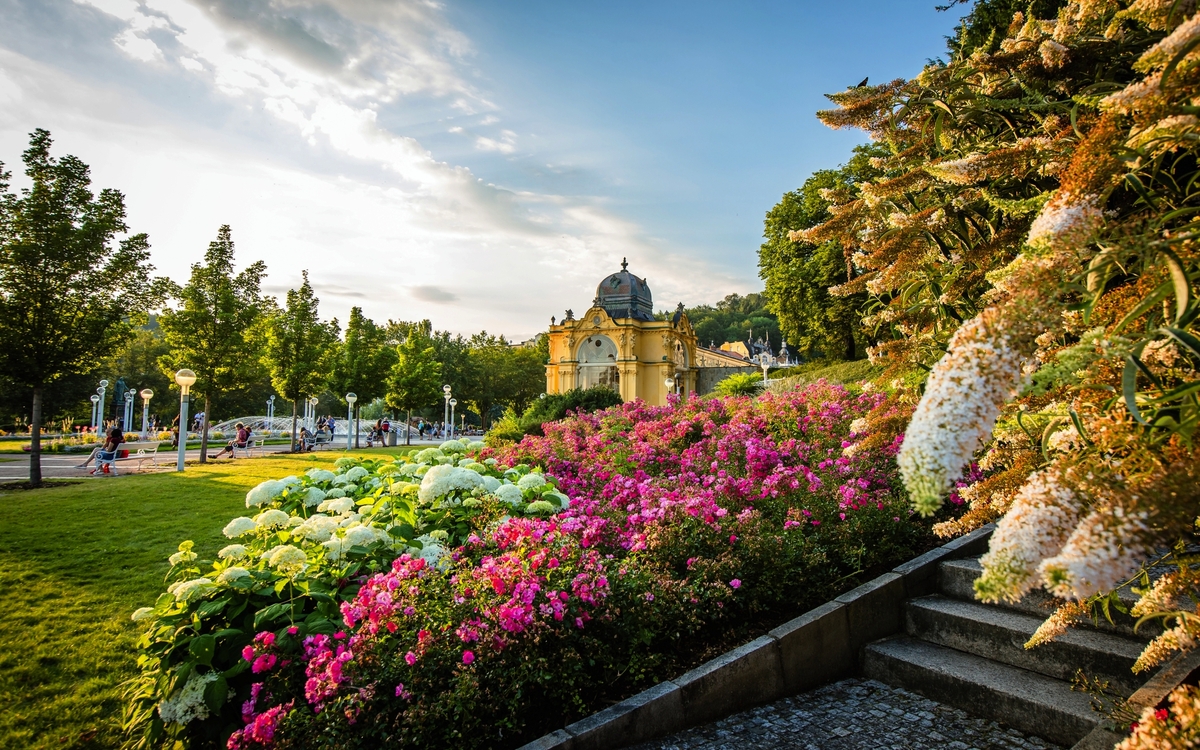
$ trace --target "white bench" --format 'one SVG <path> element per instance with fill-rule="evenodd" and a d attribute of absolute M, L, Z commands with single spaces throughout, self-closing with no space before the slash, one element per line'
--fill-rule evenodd
<path fill-rule="evenodd" d="M 234 459 L 238 456 L 240 451 L 244 458 L 252 458 L 256 450 L 261 456 L 264 452 L 262 445 L 258 444 L 252 436 L 244 446 L 240 446 L 235 442 L 233 445 L 232 452 Z"/>
<path fill-rule="evenodd" d="M 137 471 L 142 471 L 143 464 L 148 461 L 152 467 L 157 465 L 157 454 L 161 443 L 157 441 L 139 441 L 122 443 L 118 451 L 128 451 L 127 457 L 116 459 L 120 461 L 137 461 Z"/>

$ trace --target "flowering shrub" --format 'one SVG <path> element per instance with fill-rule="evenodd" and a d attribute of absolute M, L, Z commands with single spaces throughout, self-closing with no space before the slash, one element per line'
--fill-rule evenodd
<path fill-rule="evenodd" d="M 246 496 L 257 515 L 232 520 L 225 531 L 234 540 L 211 561 L 200 561 L 188 542 L 172 560 L 171 587 L 154 606 L 134 613 L 148 624 L 140 659 L 145 674 L 131 694 L 130 726 L 147 746 L 177 738 L 194 747 L 509 747 L 679 672 L 715 650 L 835 593 L 926 544 L 926 529 L 905 512 L 894 462 L 900 435 L 868 436 L 860 432 L 866 418 L 895 410 L 884 395 L 820 383 L 799 391 L 760 398 L 696 399 L 659 408 L 634 403 L 545 425 L 544 433 L 496 450 L 451 443 L 390 462 L 340 462 L 339 472 L 317 471 L 259 485 Z"/>
<path fill-rule="evenodd" d="M 1016 599 L 1038 586 L 1066 601 L 1029 642 L 1032 646 L 1060 635 L 1071 622 L 1121 607 L 1114 589 L 1131 587 L 1142 596 L 1131 615 L 1162 620 L 1165 632 L 1148 646 L 1134 667 L 1139 673 L 1200 642 L 1200 585 L 1192 543 L 1200 514 L 1200 450 L 1196 449 L 1200 385 L 1200 247 L 1197 94 L 1200 90 L 1200 15 L 1194 2 L 1071 0 L 1044 20 L 1017 13 L 1007 31 L 973 52 L 928 65 L 917 79 L 846 91 L 831 97 L 840 107 L 820 115 L 829 125 L 862 127 L 890 150 L 872 162 L 882 177 L 829 196 L 831 220 L 795 234 L 798 240 L 840 242 L 852 255 L 857 274 L 837 291 L 873 294 L 871 324 L 895 334 L 873 354 L 933 367 L 898 460 L 917 510 L 933 513 L 948 496 L 968 502 L 968 512 L 938 528 L 949 535 L 1000 518 L 975 589 L 982 600 Z M 1197 732 L 1192 694 L 1173 719 L 1147 718 L 1131 747 L 1185 747 L 1157 740 Z M 971 464 L 981 472 L 963 488 L 961 474 Z"/>

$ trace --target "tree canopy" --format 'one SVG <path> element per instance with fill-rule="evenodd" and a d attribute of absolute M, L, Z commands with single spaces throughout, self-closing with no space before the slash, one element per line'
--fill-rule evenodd
<path fill-rule="evenodd" d="M 51 157 L 51 133 L 40 128 L 33 133 L 23 159 L 31 186 L 17 195 L 10 190 L 10 174 L 0 162 L 0 377 L 29 390 L 32 400 L 30 482 L 41 483 L 40 446 L 43 400 L 48 388 L 96 370 L 128 336 L 133 322 L 158 300 L 149 259 L 149 242 L 146 234 L 135 234 L 118 241 L 117 236 L 128 232 L 123 195 L 112 188 L 93 194 L 89 166 L 75 156 Z"/>

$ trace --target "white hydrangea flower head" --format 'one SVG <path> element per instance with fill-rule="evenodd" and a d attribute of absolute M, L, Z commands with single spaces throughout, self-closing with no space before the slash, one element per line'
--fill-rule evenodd
<path fill-rule="evenodd" d="M 185 603 L 197 599 L 202 598 L 212 591 L 215 587 L 211 579 L 204 577 L 174 583 L 168 589 L 168 593 L 172 594 L 176 600 Z"/>
<path fill-rule="evenodd" d="M 525 475 L 518 480 L 517 485 L 522 490 L 538 488 L 548 483 L 542 474 L 534 472 Z"/>
<path fill-rule="evenodd" d="M 130 619 L 135 622 L 139 622 L 150 618 L 153 614 L 153 608 L 149 607 L 141 607 L 133 612 Z"/>
<path fill-rule="evenodd" d="M 417 556 L 425 560 L 428 565 L 442 569 L 443 561 L 447 553 L 446 548 L 441 545 L 438 540 L 427 534 L 417 538 L 423 545 L 421 549 L 416 552 Z"/>
<path fill-rule="evenodd" d="M 948 353 L 936 364 L 906 432 L 897 460 L 905 486 L 916 509 L 925 516 L 934 512 L 975 452 L 989 437 L 1001 408 L 1014 393 L 1020 382 L 1022 358 L 1003 333 L 990 328 L 983 316 L 977 316 L 959 328 L 951 340 Z"/>
<path fill-rule="evenodd" d="M 353 545 L 349 543 L 345 539 L 334 536 L 321 544 L 327 551 L 327 556 L 329 560 L 335 561 L 340 560 L 343 556 Z"/>
<path fill-rule="evenodd" d="M 303 550 L 292 545 L 280 545 L 273 550 L 267 560 L 268 565 L 278 570 L 285 575 L 295 575 L 303 571 L 307 562 L 307 555 Z"/>
<path fill-rule="evenodd" d="M 568 508 L 571 502 L 570 498 L 561 492 L 553 491 L 555 492 L 548 492 L 543 494 L 543 498 L 550 496 L 554 497 L 559 501 L 561 510 Z"/>
<path fill-rule="evenodd" d="M 302 484 L 302 480 L 294 475 L 289 475 L 281 479 L 277 481 L 279 481 L 286 486 L 289 486 Z"/>
<path fill-rule="evenodd" d="M 416 464 L 423 464 L 433 462 L 445 456 L 442 450 L 430 447 L 422 450 L 416 453 L 414 457 Z"/>
<path fill-rule="evenodd" d="M 231 544 L 221 549 L 218 553 L 219 559 L 239 559 L 247 556 L 248 552 L 247 548 L 241 544 Z"/>
<path fill-rule="evenodd" d="M 379 531 L 372 527 L 359 525 L 348 528 L 344 531 L 344 538 L 350 546 L 368 546 L 375 543 L 381 539 Z"/>
<path fill-rule="evenodd" d="M 467 467 L 472 464 L 476 463 L 473 458 L 466 457 L 459 460 L 456 465 L 463 468 Z"/>
<path fill-rule="evenodd" d="M 318 511 L 323 512 L 339 514 L 352 510 L 355 506 L 353 498 L 339 496 L 339 497 L 327 499 L 318 506 Z"/>
<path fill-rule="evenodd" d="M 497 459 L 493 458 L 489 458 L 485 459 L 481 462 L 490 467 L 494 467 L 497 463 Z"/>
<path fill-rule="evenodd" d="M 254 519 L 258 526 L 263 529 L 280 528 L 287 526 L 292 517 L 289 514 L 279 509 L 270 509 L 261 513 Z"/>
<path fill-rule="evenodd" d="M 231 566 L 220 573 L 217 578 L 217 583 L 227 585 L 239 579 L 250 576 L 249 571 L 243 567 Z"/>
<path fill-rule="evenodd" d="M 552 504 L 544 500 L 537 500 L 529 504 L 526 509 L 526 513 L 532 515 L 542 513 L 548 513 L 553 512 L 554 508 Z"/>
<path fill-rule="evenodd" d="M 197 555 L 189 549 L 187 550 L 181 550 L 171 555 L 168 560 L 172 566 L 187 562 L 190 562 L 197 559 Z"/>
<path fill-rule="evenodd" d="M 203 720 L 209 718 L 209 711 L 204 700 L 204 692 L 207 685 L 219 678 L 216 672 L 201 674 L 193 672 L 184 686 L 159 704 L 158 711 L 163 722 L 170 724 L 185 725 L 194 720 Z"/>
<path fill-rule="evenodd" d="M 509 484 L 505 484 L 494 490 L 493 494 L 502 501 L 514 506 L 520 504 L 523 500 L 523 494 L 520 488 L 515 485 Z"/>
<path fill-rule="evenodd" d="M 467 443 L 467 450 L 474 451 L 481 450 L 486 447 L 486 443 L 482 441 L 476 440 Z"/>
<path fill-rule="evenodd" d="M 977 594 L 984 601 L 1016 601 L 1038 584 L 1035 574 L 1042 561 L 1057 554 L 1079 520 L 1082 504 L 1076 494 L 1064 483 L 1055 468 L 1033 474 L 1017 493 L 1008 512 L 998 523 L 989 543 L 989 551 L 979 560 L 984 570 L 975 584 Z"/>
<path fill-rule="evenodd" d="M 259 507 L 268 504 L 281 494 L 287 486 L 285 483 L 279 480 L 266 480 L 249 491 L 246 496 L 246 507 Z"/>
<path fill-rule="evenodd" d="M 338 527 L 339 520 L 325 515 L 316 514 L 307 519 L 294 533 L 301 538 L 316 542 L 327 541 Z"/>
<path fill-rule="evenodd" d="M 310 507 L 318 505 L 325 500 L 326 496 L 325 492 L 319 488 L 315 487 L 309 487 L 305 489 L 304 500 L 304 504 L 306 507 Z"/>
<path fill-rule="evenodd" d="M 457 490 L 469 492 L 475 488 L 483 486 L 482 477 L 475 472 L 448 465 L 440 465 L 431 468 L 422 479 L 418 497 L 422 502 L 430 502 L 436 499 L 441 498 Z"/>
<path fill-rule="evenodd" d="M 333 472 L 327 470 L 316 468 L 312 468 L 306 472 L 306 476 L 308 476 L 311 481 L 319 483 L 332 482 L 337 475 Z"/>
<path fill-rule="evenodd" d="M 335 467 L 339 469 L 345 469 L 356 465 L 357 461 L 355 459 L 348 457 L 340 457 L 335 462 Z"/>
<path fill-rule="evenodd" d="M 335 487 L 326 492 L 326 498 L 329 499 L 341 498 L 346 496 L 346 492 L 343 488 L 339 487 Z"/>
<path fill-rule="evenodd" d="M 354 512 L 351 512 L 339 517 L 339 528 L 349 528 L 358 524 L 361 520 L 362 514 Z"/>
<path fill-rule="evenodd" d="M 443 441 L 443 443 L 437 447 L 444 453 L 459 453 L 466 450 L 466 444 L 460 440 L 454 439 Z"/>
<path fill-rule="evenodd" d="M 351 482 L 351 481 L 346 474 L 340 474 L 335 477 L 332 481 L 332 485 L 335 487 L 343 487 Z"/>
<path fill-rule="evenodd" d="M 223 529 L 223 534 L 228 538 L 236 538 L 255 531 L 258 527 L 253 519 L 246 517 L 239 517 L 231 520 Z"/>
<path fill-rule="evenodd" d="M 482 476 L 483 486 L 486 491 L 494 494 L 497 489 L 501 486 L 501 481 L 495 477 L 489 476 Z"/>
<path fill-rule="evenodd" d="M 370 472 L 365 468 L 361 466 L 356 466 L 349 469 L 344 475 L 348 481 L 354 482 L 358 482 L 362 479 L 368 476 Z"/>

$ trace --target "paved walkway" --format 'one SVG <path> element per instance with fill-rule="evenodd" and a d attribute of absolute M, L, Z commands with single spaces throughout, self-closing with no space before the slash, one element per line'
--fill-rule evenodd
<path fill-rule="evenodd" d="M 637 750 L 797 750 L 1059 750 L 1056 745 L 938 703 L 911 692 L 869 680 L 849 679 L 742 713 L 661 740 L 636 746 Z"/>

